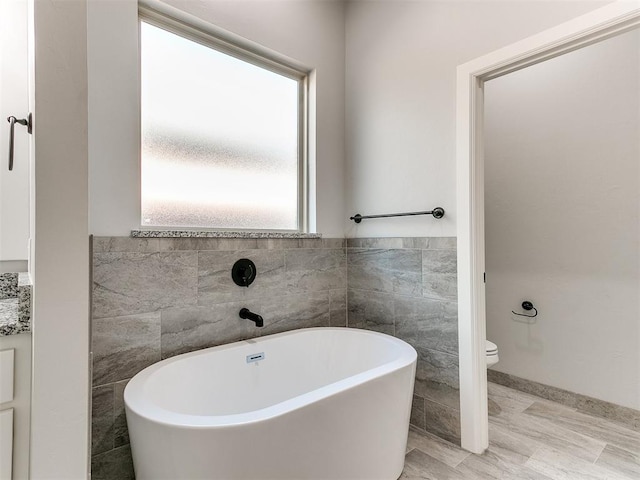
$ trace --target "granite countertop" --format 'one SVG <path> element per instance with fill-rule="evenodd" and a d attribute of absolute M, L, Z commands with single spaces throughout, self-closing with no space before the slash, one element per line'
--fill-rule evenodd
<path fill-rule="evenodd" d="M 0 299 L 0 336 L 11 335 L 18 332 L 14 331 L 19 329 L 18 320 L 18 298 Z"/>
<path fill-rule="evenodd" d="M 185 230 L 131 230 L 131 237 L 136 238 L 231 238 L 248 238 L 267 239 L 271 238 L 284 239 L 309 239 L 322 238 L 322 234 L 316 233 L 284 232 L 245 232 L 223 231 L 207 231 Z"/>
<path fill-rule="evenodd" d="M 0 274 L 0 317 L 0 336 L 5 336 L 19 334 L 31 331 L 31 300 L 32 284 L 28 273 L 23 272 L 21 273 L 14 273 Z"/>

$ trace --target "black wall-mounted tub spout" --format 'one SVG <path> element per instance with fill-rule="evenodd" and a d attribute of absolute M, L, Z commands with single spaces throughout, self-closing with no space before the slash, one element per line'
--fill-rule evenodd
<path fill-rule="evenodd" d="M 256 327 L 263 327 L 264 323 L 263 318 L 259 315 L 250 311 L 250 310 L 246 308 L 242 308 L 239 312 L 240 319 L 241 318 L 250 320 L 256 323 Z"/>

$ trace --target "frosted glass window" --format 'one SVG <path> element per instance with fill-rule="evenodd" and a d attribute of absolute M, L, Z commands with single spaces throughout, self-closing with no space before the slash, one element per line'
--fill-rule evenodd
<path fill-rule="evenodd" d="M 301 79 L 289 77 L 244 61 L 147 23 L 141 21 L 141 85 L 142 147 L 141 169 L 142 225 L 158 227 L 197 227 L 231 229 L 300 230 L 299 197 L 302 191 L 299 178 L 300 100 Z"/>

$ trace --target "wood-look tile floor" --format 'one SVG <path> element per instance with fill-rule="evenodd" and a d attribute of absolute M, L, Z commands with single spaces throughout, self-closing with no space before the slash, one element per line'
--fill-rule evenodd
<path fill-rule="evenodd" d="M 580 412 L 575 409 L 489 382 L 489 449 L 482 455 L 474 455 L 437 437 L 414 429 L 410 430 L 405 465 L 401 480 L 427 479 L 438 480 L 483 480 L 487 479 L 566 480 L 640 480 L 640 432 L 622 424 Z"/>

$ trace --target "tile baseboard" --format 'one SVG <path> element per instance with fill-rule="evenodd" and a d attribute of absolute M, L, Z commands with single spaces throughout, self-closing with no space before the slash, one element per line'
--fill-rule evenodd
<path fill-rule="evenodd" d="M 489 369 L 487 373 L 488 381 L 543 398 L 578 410 L 582 412 L 591 414 L 620 424 L 636 431 L 640 431 L 640 411 L 562 389 L 493 370 Z"/>

